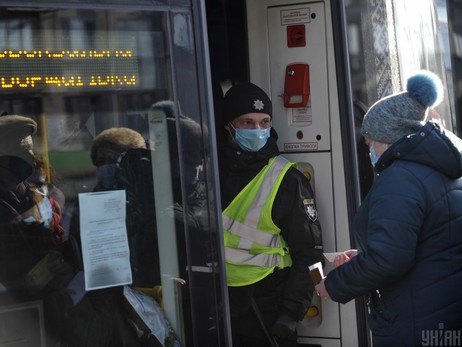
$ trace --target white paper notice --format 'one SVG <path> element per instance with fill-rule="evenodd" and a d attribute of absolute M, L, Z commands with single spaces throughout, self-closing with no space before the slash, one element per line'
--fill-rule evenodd
<path fill-rule="evenodd" d="M 124 190 L 102 192 L 86 193 L 79 194 L 80 221 L 80 230 L 85 278 L 85 287 L 87 291 L 133 283 L 130 265 L 128 239 L 125 221 L 126 213 L 126 199 Z"/>

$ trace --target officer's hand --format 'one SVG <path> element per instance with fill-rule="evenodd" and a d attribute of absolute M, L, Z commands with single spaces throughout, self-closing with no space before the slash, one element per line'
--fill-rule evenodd
<path fill-rule="evenodd" d="M 283 314 L 280 314 L 272 328 L 272 333 L 276 338 L 285 339 L 289 338 L 295 331 L 297 321 L 292 318 L 286 314 L 282 313 Z"/>

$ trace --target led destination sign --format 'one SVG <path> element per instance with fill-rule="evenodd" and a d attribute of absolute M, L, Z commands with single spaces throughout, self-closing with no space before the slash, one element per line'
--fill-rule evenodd
<path fill-rule="evenodd" d="M 16 91 L 20 90 L 31 91 L 35 89 L 52 88 L 78 89 L 107 88 L 113 89 L 130 88 L 137 86 L 139 77 L 138 60 L 133 49 L 80 50 L 4 50 L 0 50 L 0 89 L 4 91 L 12 90 Z"/>

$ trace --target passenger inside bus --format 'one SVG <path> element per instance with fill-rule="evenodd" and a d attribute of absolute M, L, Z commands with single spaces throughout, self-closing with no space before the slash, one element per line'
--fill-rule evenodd
<path fill-rule="evenodd" d="M 68 236 L 60 224 L 61 211 L 58 201 L 66 198 L 59 193 L 56 200 L 49 194 L 45 164 L 38 155 L 34 157 L 32 135 L 37 131 L 37 123 L 28 117 L 3 115 L 0 119 L 0 134 L 3 140 L 0 152 L 0 191 L 1 195 L 0 224 L 0 285 L 3 303 L 14 303 L 41 299 L 43 303 L 48 344 L 64 343 L 68 346 L 133 346 L 142 345 L 127 317 L 127 313 L 122 294 L 122 287 L 107 288 L 88 292 L 78 302 L 73 302 L 68 286 L 78 271 L 83 270 L 78 243 L 72 242 L 78 234 L 74 229 Z M 148 161 L 143 171 L 131 176 L 138 184 L 150 182 L 152 188 L 152 168 L 145 142 L 141 135 L 130 129 L 118 129 L 107 130 L 94 139 L 93 158 L 96 166 L 111 165 L 119 157 L 119 169 L 132 170 L 140 166 L 136 163 Z M 144 258 L 132 262 L 135 266 L 143 265 L 144 269 L 134 268 L 134 285 L 142 287 L 152 287 L 160 282 L 156 235 L 152 232 L 150 239 L 137 240 L 131 247 L 143 246 L 146 250 L 133 249 L 133 254 Z M 127 220 L 128 231 L 155 231 L 155 219 L 153 226 L 134 224 L 141 221 L 133 213 Z M 121 188 L 122 184 L 111 186 L 106 184 L 112 170 L 108 170 L 105 175 L 100 174 L 96 190 Z M 154 206 L 147 206 L 151 210 L 142 215 L 155 217 Z M 131 142 L 124 148 L 120 148 L 122 141 L 131 137 Z M 123 188 L 134 194 L 128 181 Z M 139 191 L 149 190 L 145 184 Z M 130 176 L 125 173 L 125 180 Z M 53 191 L 60 191 L 56 186 Z M 149 196 L 152 201 L 152 190 Z"/>
<path fill-rule="evenodd" d="M 161 283 L 159 265 L 156 218 L 155 213 L 154 191 L 152 173 L 151 152 L 147 147 L 146 141 L 141 134 L 129 128 L 117 127 L 104 130 L 95 137 L 91 149 L 91 159 L 97 170 L 97 184 L 93 191 L 115 190 L 124 189 L 126 194 L 127 204 L 127 214 L 126 223 L 130 252 L 130 264 L 132 269 L 133 287 L 151 288 Z"/>
<path fill-rule="evenodd" d="M 124 127 L 114 127 L 102 131 L 93 140 L 90 154 L 92 162 L 97 169 L 97 181 L 93 192 L 124 189 L 126 194 L 126 224 L 130 255 L 130 264 L 132 272 L 132 287 L 137 288 L 150 289 L 161 284 L 159 262 L 156 221 L 153 187 L 151 155 L 151 150 L 147 148 L 147 142 L 140 133 L 132 129 Z M 93 290 L 86 293 L 84 300 L 73 309 L 68 324 L 67 339 L 70 346 L 99 346 L 103 345 L 126 346 L 139 346 L 143 345 L 136 333 L 133 323 L 129 321 L 127 306 L 124 299 L 123 286 Z M 71 233 L 79 240 L 80 227 L 79 222 L 79 213 L 75 210 Z"/>
<path fill-rule="evenodd" d="M 97 170 L 97 183 L 92 191 L 124 190 L 126 195 L 126 223 L 130 252 L 130 262 L 133 280 L 132 287 L 152 295 L 162 304 L 161 279 L 154 185 L 154 177 L 153 166 L 166 163 L 153 163 L 156 138 L 151 142 L 146 141 L 141 134 L 132 129 L 124 127 L 114 127 L 102 131 L 94 138 L 91 148 L 91 159 Z M 177 226 L 177 242 L 181 277 L 187 278 L 187 264 L 205 265 L 210 258 L 211 246 L 202 236 L 202 225 L 207 222 L 199 211 L 203 208 L 205 188 L 201 172 L 202 157 L 200 151 L 201 127 L 186 115 L 175 116 L 173 101 L 162 101 L 153 105 L 152 109 L 162 112 L 166 119 L 168 137 L 170 162 L 172 166 L 173 204 L 167 212 L 172 212 Z M 85 328 L 100 336 L 99 342 L 120 340 L 126 343 L 132 339 L 132 332 L 127 327 L 127 311 L 122 305 L 124 301 L 121 286 L 88 292 L 83 303 L 74 310 L 82 313 L 73 315 L 70 319 L 84 315 L 103 322 L 105 316 L 113 316 L 117 318 L 103 330 L 110 331 L 105 336 L 94 332 L 94 327 L 86 326 L 88 319 L 69 324 L 77 328 L 67 334 L 78 341 L 75 346 L 93 343 Z M 184 209 L 184 201 L 179 182 L 180 178 L 179 152 L 177 144 L 178 140 L 178 129 L 187 141 L 182 158 L 186 197 L 188 208 Z M 190 241 L 203 250 L 200 259 L 186 259 L 185 242 L 186 235 L 182 232 L 186 228 L 190 234 Z M 71 233 L 77 237 L 80 231 L 78 211 L 76 211 Z M 191 294 L 186 291 L 188 287 L 186 284 L 183 299 L 188 301 Z M 161 181 L 170 178 L 162 176 Z"/>
<path fill-rule="evenodd" d="M 227 281 L 229 293 L 233 347 L 268 346 L 293 347 L 297 346 L 296 324 L 303 319 L 310 305 L 314 288 L 308 269 L 310 265 L 323 261 L 321 227 L 317 217 L 313 192 L 308 180 L 293 164 L 279 155 L 276 131 L 271 127 L 272 115 L 272 103 L 266 93 L 256 85 L 248 82 L 235 85 L 224 95 L 223 110 L 223 123 L 228 136 L 220 153 L 220 172 L 223 213 L 223 222 L 226 256 Z"/>
<path fill-rule="evenodd" d="M 66 311 L 65 307 L 69 307 L 70 297 L 66 291 L 66 287 L 76 273 L 76 258 L 74 258 L 70 244 L 64 240 L 62 227 L 60 225 L 60 209 L 57 201 L 50 198 L 46 191 L 39 189 L 34 181 L 29 179 L 34 172 L 35 166 L 32 135 L 36 132 L 37 126 L 36 122 L 29 118 L 15 115 L 2 115 L 0 119 L 0 135 L 2 142 L 0 153 L 0 268 L 0 282 L 3 289 L 1 294 L 4 301 L 14 303 L 26 300 L 43 300 L 46 327 L 49 334 L 58 340 L 63 331 Z"/>

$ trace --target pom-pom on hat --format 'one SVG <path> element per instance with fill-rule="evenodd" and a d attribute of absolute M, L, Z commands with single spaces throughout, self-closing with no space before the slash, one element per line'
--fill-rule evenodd
<path fill-rule="evenodd" d="M 0 147 L 0 156 L 9 156 L 18 157 L 25 161 L 32 166 L 34 162 L 32 135 L 37 131 L 37 123 L 30 118 L 17 115 L 2 115 L 0 118 L 0 136 L 2 143 Z"/>
<path fill-rule="evenodd" d="M 438 76 L 429 71 L 421 71 L 407 79 L 406 91 L 383 98 L 372 105 L 364 117 L 361 129 L 361 134 L 366 137 L 379 142 L 391 144 L 403 137 L 416 132 L 423 126 L 427 113 L 429 107 L 433 107 L 437 105 L 442 101 L 444 93 L 442 83 Z"/>
<path fill-rule="evenodd" d="M 265 113 L 272 116 L 272 104 L 270 99 L 266 93 L 261 88 L 250 82 L 244 82 L 236 85 L 230 88 L 225 95 L 223 101 L 223 121 L 225 125 L 241 115 L 248 113 Z"/>

